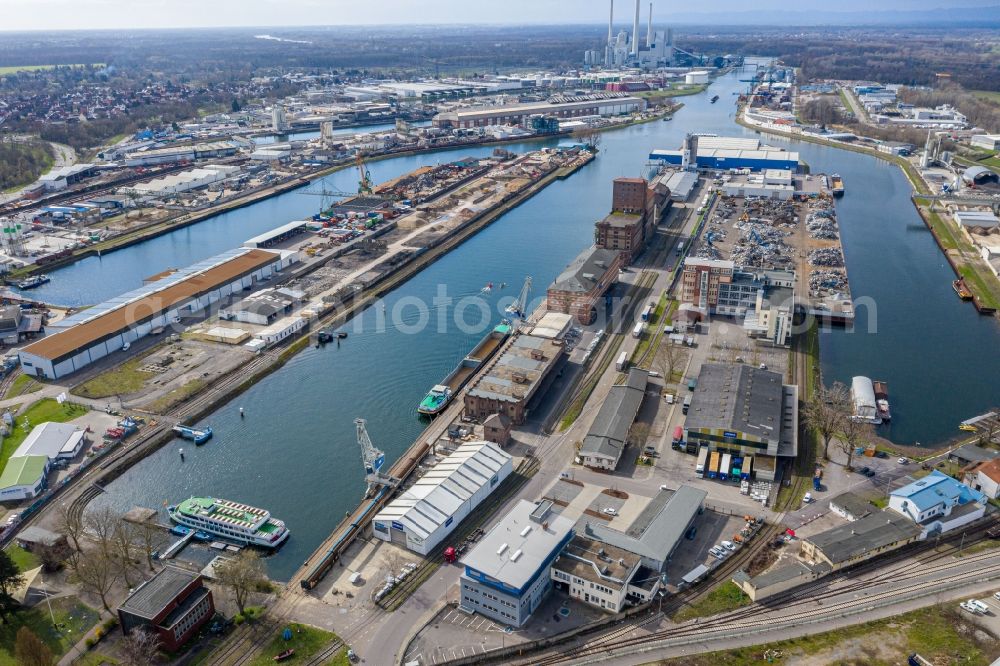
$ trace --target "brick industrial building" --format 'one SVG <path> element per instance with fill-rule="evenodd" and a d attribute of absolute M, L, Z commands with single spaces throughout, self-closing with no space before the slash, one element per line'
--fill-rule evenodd
<path fill-rule="evenodd" d="M 614 282 L 622 265 L 622 256 L 619 251 L 592 246 L 583 252 L 569 264 L 550 286 L 547 291 L 547 310 L 571 315 L 584 325 L 589 325 L 596 319 L 598 299 L 604 295 Z"/>
<path fill-rule="evenodd" d="M 136 629 L 156 632 L 161 644 L 161 648 L 169 652 L 175 652 L 195 634 L 201 626 L 213 616 L 215 609 L 211 591 L 204 586 L 202 577 L 198 574 L 173 566 L 168 565 L 133 591 L 118 608 L 118 616 L 123 632 L 126 636 Z"/>
<path fill-rule="evenodd" d="M 621 177 L 613 180 L 612 211 L 595 225 L 595 241 L 599 248 L 621 251 L 624 264 L 631 263 L 652 239 L 656 226 L 661 220 L 671 205 L 670 190 L 660 178 L 651 184 L 642 178 L 631 178 Z"/>

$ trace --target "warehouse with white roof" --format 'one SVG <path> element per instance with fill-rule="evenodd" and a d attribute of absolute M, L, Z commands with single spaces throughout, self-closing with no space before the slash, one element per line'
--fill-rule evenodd
<path fill-rule="evenodd" d="M 433 467 L 403 493 L 375 515 L 372 521 L 373 533 L 377 538 L 399 545 L 422 555 L 429 555 L 464 518 L 468 516 L 512 471 L 512 457 L 491 442 L 475 441 L 461 444 L 456 450 Z"/>

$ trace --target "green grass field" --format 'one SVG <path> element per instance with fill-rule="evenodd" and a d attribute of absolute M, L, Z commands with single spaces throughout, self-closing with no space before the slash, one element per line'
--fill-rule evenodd
<path fill-rule="evenodd" d="M 691 605 L 683 608 L 676 613 L 672 619 L 676 622 L 682 622 L 693 618 L 706 617 L 733 610 L 751 604 L 750 598 L 731 581 L 726 581 L 709 592 L 705 597 Z"/>
<path fill-rule="evenodd" d="M 16 418 L 16 423 L 11 434 L 3 439 L 2 446 L 0 450 L 0 471 L 4 468 L 9 458 L 28 435 L 33 427 L 42 423 L 51 421 L 58 422 L 66 422 L 84 414 L 88 411 L 86 407 L 69 403 L 59 404 L 55 399 L 47 398 L 33 404 L 21 415 Z M 23 426 L 26 418 L 28 422 L 27 430 Z"/>
<path fill-rule="evenodd" d="M 92 379 L 71 389 L 71 393 L 82 397 L 94 399 L 104 398 L 117 395 L 125 395 L 140 390 L 147 379 L 152 376 L 148 373 L 139 371 L 139 368 L 145 364 L 145 358 L 161 348 L 157 346 L 109 370 L 98 375 Z"/>
<path fill-rule="evenodd" d="M 1000 105 L 1000 92 L 994 91 L 972 91 L 973 95 L 981 99 Z"/>
<path fill-rule="evenodd" d="M 295 649 L 295 654 L 290 658 L 285 660 L 281 663 L 291 666 L 310 661 L 310 657 L 318 652 L 337 638 L 335 634 L 311 626 L 293 623 L 287 626 L 292 630 L 292 638 L 287 641 L 283 640 L 282 635 L 284 627 L 280 630 L 273 640 L 264 648 L 261 654 L 256 657 L 250 662 L 250 666 L 269 666 L 274 664 L 273 657 L 287 649 Z"/>
<path fill-rule="evenodd" d="M 28 65 L 0 66 L 0 76 L 15 74 L 21 72 L 28 72 L 50 70 L 59 67 L 71 67 L 75 68 L 86 67 L 86 64 L 50 64 L 48 65 Z M 92 63 L 93 66 L 98 67 L 103 66 L 105 63 Z"/>
<path fill-rule="evenodd" d="M 98 622 L 99 616 L 96 611 L 83 604 L 76 597 L 62 597 L 51 600 L 52 613 L 58 629 L 53 628 L 48 609 L 45 604 L 16 612 L 13 616 L 0 625 L 0 666 L 18 666 L 14 654 L 16 632 L 23 626 L 29 627 L 50 649 L 57 658 L 65 653 L 76 643 Z"/>
<path fill-rule="evenodd" d="M 35 555 L 12 543 L 4 549 L 18 568 L 22 573 L 39 567 L 39 560 Z"/>
<path fill-rule="evenodd" d="M 11 398 L 16 397 L 39 390 L 41 386 L 37 379 L 29 375 L 21 374 L 15 378 L 7 392 L 3 398 Z"/>

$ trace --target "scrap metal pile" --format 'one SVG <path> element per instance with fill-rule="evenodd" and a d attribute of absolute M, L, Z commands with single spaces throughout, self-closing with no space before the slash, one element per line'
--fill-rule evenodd
<path fill-rule="evenodd" d="M 820 200 L 813 206 L 808 215 L 806 221 L 806 227 L 811 237 L 819 239 L 828 239 L 832 240 L 838 238 L 838 231 L 835 211 L 832 203 L 825 200 Z"/>
<path fill-rule="evenodd" d="M 778 267 L 787 266 L 793 263 L 789 246 L 784 242 L 784 238 L 792 234 L 769 225 L 753 221 L 740 221 L 733 226 L 741 232 L 741 237 L 734 246 L 730 257 L 737 265 L 752 266 L 769 266 Z"/>
<path fill-rule="evenodd" d="M 744 202 L 744 214 L 741 220 L 747 220 L 775 226 L 781 225 L 794 226 L 798 221 L 795 201 L 785 201 L 774 199 L 747 197 Z"/>
<path fill-rule="evenodd" d="M 843 271 L 833 270 L 814 270 L 810 272 L 809 285 L 809 292 L 811 297 L 818 297 L 825 296 L 830 294 L 844 292 L 848 287 L 847 275 Z"/>
<path fill-rule="evenodd" d="M 818 266 L 839 267 L 844 266 L 843 254 L 839 248 L 821 248 L 810 251 L 808 255 L 808 260 L 811 265 Z"/>

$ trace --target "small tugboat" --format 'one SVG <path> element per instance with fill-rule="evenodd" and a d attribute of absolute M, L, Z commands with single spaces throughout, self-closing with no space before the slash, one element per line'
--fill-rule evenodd
<path fill-rule="evenodd" d="M 878 415 L 884 423 L 891 420 L 891 414 L 889 405 L 887 383 L 876 379 L 873 383 L 873 388 L 876 401 L 876 406 Z"/>
<path fill-rule="evenodd" d="M 953 281 L 952 286 L 959 298 L 964 301 L 972 300 L 973 296 L 972 292 L 968 288 L 963 278 L 960 278 Z"/>
<path fill-rule="evenodd" d="M 50 282 L 50 276 L 43 274 L 39 274 L 15 282 L 16 287 L 23 290 L 32 289 L 47 283 Z"/>
<path fill-rule="evenodd" d="M 710 102 L 714 104 L 715 103 L 719 100 L 719 95 L 716 95 L 711 98 Z"/>
<path fill-rule="evenodd" d="M 321 329 L 317 335 L 317 339 L 320 344 L 325 344 L 334 341 L 334 334 L 327 329 Z"/>
<path fill-rule="evenodd" d="M 175 425 L 172 429 L 179 437 L 193 441 L 195 444 L 200 446 L 213 437 L 213 430 L 209 427 L 201 430 L 182 425 Z"/>

